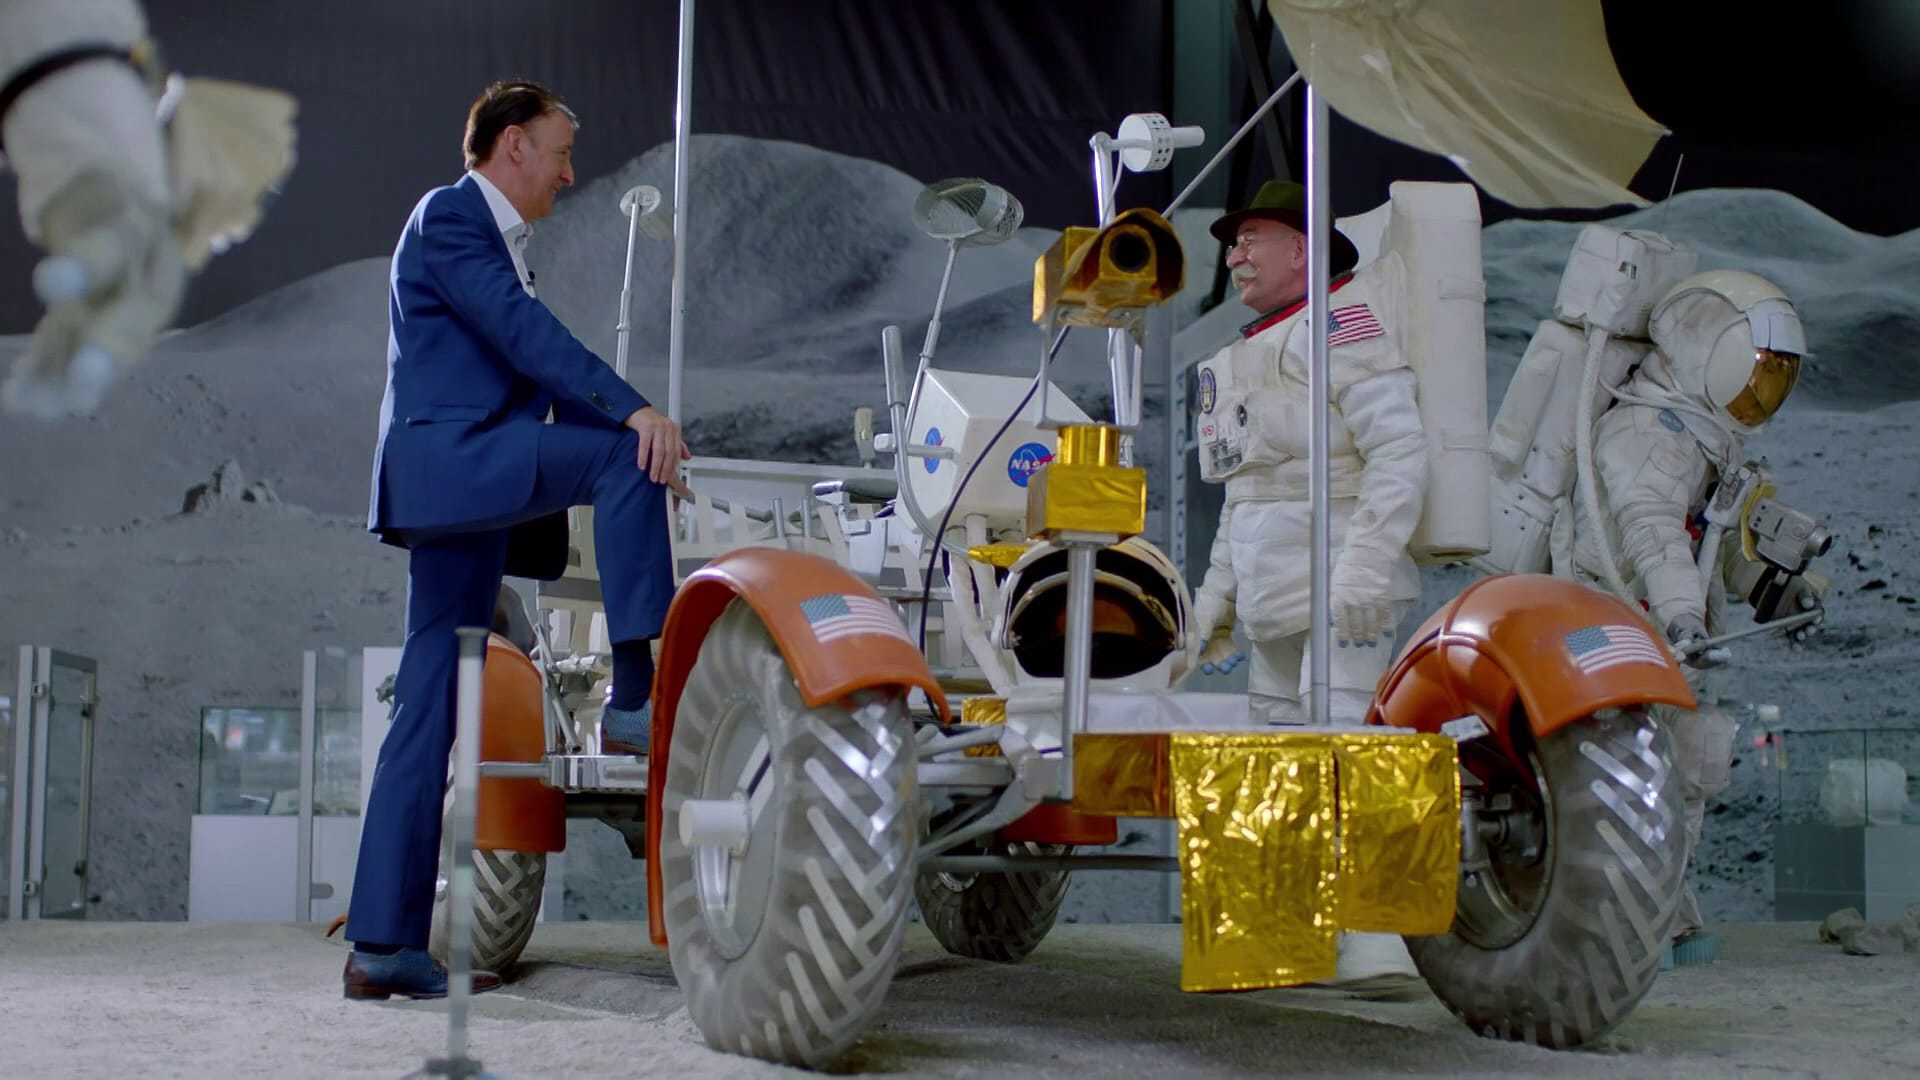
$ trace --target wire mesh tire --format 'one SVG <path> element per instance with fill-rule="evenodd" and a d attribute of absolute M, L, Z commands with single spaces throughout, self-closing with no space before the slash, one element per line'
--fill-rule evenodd
<path fill-rule="evenodd" d="M 1042 870 L 1022 873 L 992 872 L 969 874 L 923 871 L 915 876 L 914 894 L 923 922 L 947 952 L 960 956 L 1002 963 L 1019 963 L 1035 950 L 1055 924 L 1070 884 L 1069 870 Z M 1056 856 L 1070 854 L 1072 846 L 995 840 L 983 853 L 1023 856 Z"/>
<path fill-rule="evenodd" d="M 1519 811 L 1536 813 L 1540 824 L 1529 845 L 1526 828 L 1499 825 L 1510 838 L 1490 838 L 1488 866 L 1476 875 L 1463 871 L 1455 923 L 1447 935 L 1407 938 L 1410 954 L 1436 996 L 1479 1034 L 1559 1049 L 1583 1046 L 1605 1035 L 1629 1015 L 1651 987 L 1680 902 L 1687 851 L 1681 807 L 1682 788 L 1665 729 L 1639 708 L 1603 711 L 1539 739 L 1529 754 L 1533 776 L 1513 766 L 1474 771 L 1493 789 L 1504 786 Z"/>
<path fill-rule="evenodd" d="M 802 700 L 783 656 L 751 608 L 737 599 L 713 625 L 698 654 L 677 709 L 668 756 L 659 857 L 671 964 L 695 1025 L 716 1050 L 814 1068 L 829 1066 L 855 1042 L 881 1004 L 897 967 L 909 905 L 918 816 L 913 743 L 904 694 L 896 689 L 860 692 L 842 702 L 810 708 Z M 689 800 L 737 799 L 745 803 L 747 837 L 738 849 L 703 843 L 691 847 L 681 839 L 681 811 Z"/>
<path fill-rule="evenodd" d="M 533 933 L 543 898 L 547 863 L 545 853 L 490 850 L 475 850 L 472 965 L 476 969 L 507 975 L 518 962 Z M 449 963 L 450 884 L 444 860 L 437 883 L 430 933 L 429 952 L 443 964 Z"/>

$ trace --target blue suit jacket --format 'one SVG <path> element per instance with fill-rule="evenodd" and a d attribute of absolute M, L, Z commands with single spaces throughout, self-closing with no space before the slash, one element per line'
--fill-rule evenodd
<path fill-rule="evenodd" d="M 373 472 L 369 530 L 404 547 L 408 531 L 457 529 L 513 516 L 527 505 L 535 488 L 539 431 L 550 408 L 558 422 L 616 426 L 648 402 L 521 286 L 503 235 L 480 188 L 470 176 L 427 193 L 415 207 L 391 259 L 388 373 Z M 539 558 L 550 574 L 509 567 L 510 575 L 557 577 L 551 560 L 565 557 L 565 521 L 546 520 L 539 531 Z"/>

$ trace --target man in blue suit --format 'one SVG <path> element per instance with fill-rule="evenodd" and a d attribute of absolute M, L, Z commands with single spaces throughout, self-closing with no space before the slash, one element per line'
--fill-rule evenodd
<path fill-rule="evenodd" d="M 356 944 L 343 973 L 348 998 L 435 997 L 446 994 L 447 974 L 426 952 L 438 865 L 444 786 L 455 723 L 456 627 L 491 625 L 504 574 L 555 579 L 567 558 L 566 508 L 591 504 L 613 664 L 613 695 L 603 721 L 603 744 L 609 753 L 646 753 L 653 667 L 649 641 L 660 633 L 673 589 L 666 497 L 687 452 L 678 427 L 585 347 L 537 299 L 521 253 L 533 221 L 550 214 L 556 194 L 571 183 L 575 116 L 547 90 L 529 82 L 492 84 L 470 108 L 465 140 L 467 173 L 457 184 L 432 190 L 416 205 L 394 252 L 390 275 L 389 371 L 372 483 L 369 530 L 410 551 L 406 637 L 395 685 L 391 726 L 381 748 L 367 804 L 346 936 Z M 476 991 L 499 986 L 497 975 L 475 973 Z"/>

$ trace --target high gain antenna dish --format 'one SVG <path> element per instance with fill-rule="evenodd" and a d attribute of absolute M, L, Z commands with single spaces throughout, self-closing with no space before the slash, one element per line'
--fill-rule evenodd
<path fill-rule="evenodd" d="M 978 178 L 952 178 L 927 185 L 917 197 L 914 209 L 914 222 L 926 236 L 962 246 L 988 246 L 1008 240 L 1019 228 L 1023 219 L 1023 209 L 1017 198 L 1003 188 Z"/>

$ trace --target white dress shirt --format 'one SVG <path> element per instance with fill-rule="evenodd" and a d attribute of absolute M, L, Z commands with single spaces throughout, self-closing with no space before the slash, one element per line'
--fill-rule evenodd
<path fill-rule="evenodd" d="M 468 175 L 473 177 L 485 197 L 506 242 L 521 284 L 529 296 L 535 296 L 534 275 L 525 264 L 524 249 L 533 232 L 532 225 L 524 220 L 508 199 L 483 175 L 476 171 L 469 171 Z"/>

